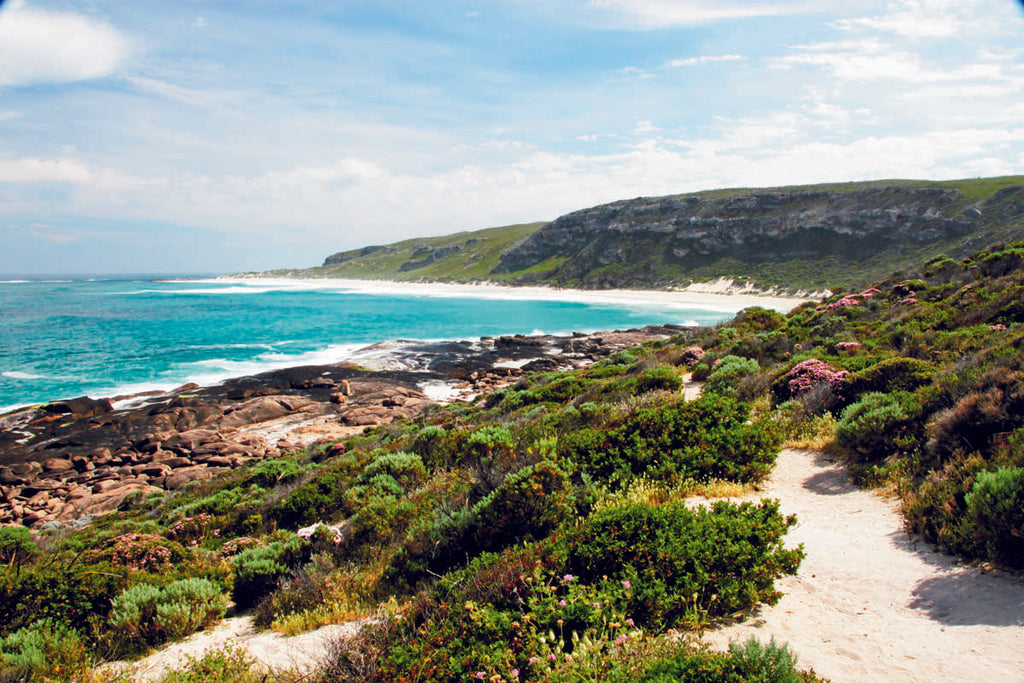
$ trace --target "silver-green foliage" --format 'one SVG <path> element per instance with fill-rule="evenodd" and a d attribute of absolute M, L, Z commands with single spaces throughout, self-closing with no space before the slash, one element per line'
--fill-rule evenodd
<path fill-rule="evenodd" d="M 123 645 L 141 644 L 154 645 L 164 641 L 177 639 L 204 628 L 222 617 L 226 611 L 227 599 L 216 585 L 209 580 L 198 578 L 190 578 L 176 581 L 163 588 L 147 584 L 139 584 L 125 590 L 113 600 L 109 620 L 112 630 L 119 633 Z"/>

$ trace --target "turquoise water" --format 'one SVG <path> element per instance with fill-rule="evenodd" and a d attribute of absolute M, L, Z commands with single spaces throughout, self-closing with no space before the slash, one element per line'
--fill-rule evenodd
<path fill-rule="evenodd" d="M 732 311 L 582 303 L 552 300 L 518 300 L 358 290 L 340 285 L 213 281 L 153 281 L 143 277 L 131 279 L 0 280 L 0 412 L 13 407 L 80 395 L 113 396 L 153 389 L 169 389 L 191 381 L 206 385 L 229 378 L 292 365 L 339 362 L 366 344 L 393 339 L 467 339 L 500 334 L 558 333 L 620 329 L 658 323 L 712 324 L 732 316 Z"/>

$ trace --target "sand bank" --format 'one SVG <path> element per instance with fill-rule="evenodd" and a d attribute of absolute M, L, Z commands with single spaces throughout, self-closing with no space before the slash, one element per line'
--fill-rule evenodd
<path fill-rule="evenodd" d="M 598 290 L 566 289 L 543 286 L 514 287 L 489 283 L 466 284 L 401 282 L 378 280 L 219 277 L 217 282 L 232 281 L 257 287 L 291 289 L 332 289 L 370 294 L 451 298 L 474 298 L 498 300 L 528 300 L 561 301 L 634 307 L 642 306 L 723 311 L 738 311 L 751 306 L 758 306 L 785 312 L 805 301 L 819 298 L 813 293 L 803 297 L 761 292 L 736 285 L 729 280 L 721 280 L 693 285 L 685 289 L 671 290 L 643 290 L 621 289 Z"/>

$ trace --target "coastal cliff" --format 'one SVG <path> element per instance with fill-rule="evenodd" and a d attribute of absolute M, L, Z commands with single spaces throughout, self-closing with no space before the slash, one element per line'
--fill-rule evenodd
<path fill-rule="evenodd" d="M 346 278 L 454 282 L 488 281 L 514 285 L 544 284 L 586 289 L 683 287 L 721 278 L 763 289 L 806 291 L 858 286 L 941 255 L 958 259 L 993 245 L 1020 239 L 1024 228 L 1024 176 L 938 182 L 901 180 L 760 189 L 730 189 L 679 195 L 629 199 L 575 211 L 550 222 L 510 226 L 359 248 L 329 255 L 322 266 L 301 270 L 275 271 L 250 276 Z"/>

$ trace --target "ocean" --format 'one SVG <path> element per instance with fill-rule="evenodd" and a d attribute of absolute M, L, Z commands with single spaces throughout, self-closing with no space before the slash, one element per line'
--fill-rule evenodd
<path fill-rule="evenodd" d="M 0 415 L 17 407 L 77 396 L 110 397 L 157 389 L 168 390 L 192 381 L 206 386 L 230 378 L 293 365 L 333 363 L 357 357 L 358 350 L 372 343 L 396 339 L 467 339 L 508 334 L 563 334 L 628 328 L 661 323 L 710 325 L 731 317 L 736 310 L 683 308 L 661 305 L 621 304 L 538 298 L 524 300 L 467 294 L 431 295 L 429 288 L 409 292 L 331 282 L 303 281 L 289 282 L 157 279 L 151 276 L 26 278 L 0 277 Z"/>

